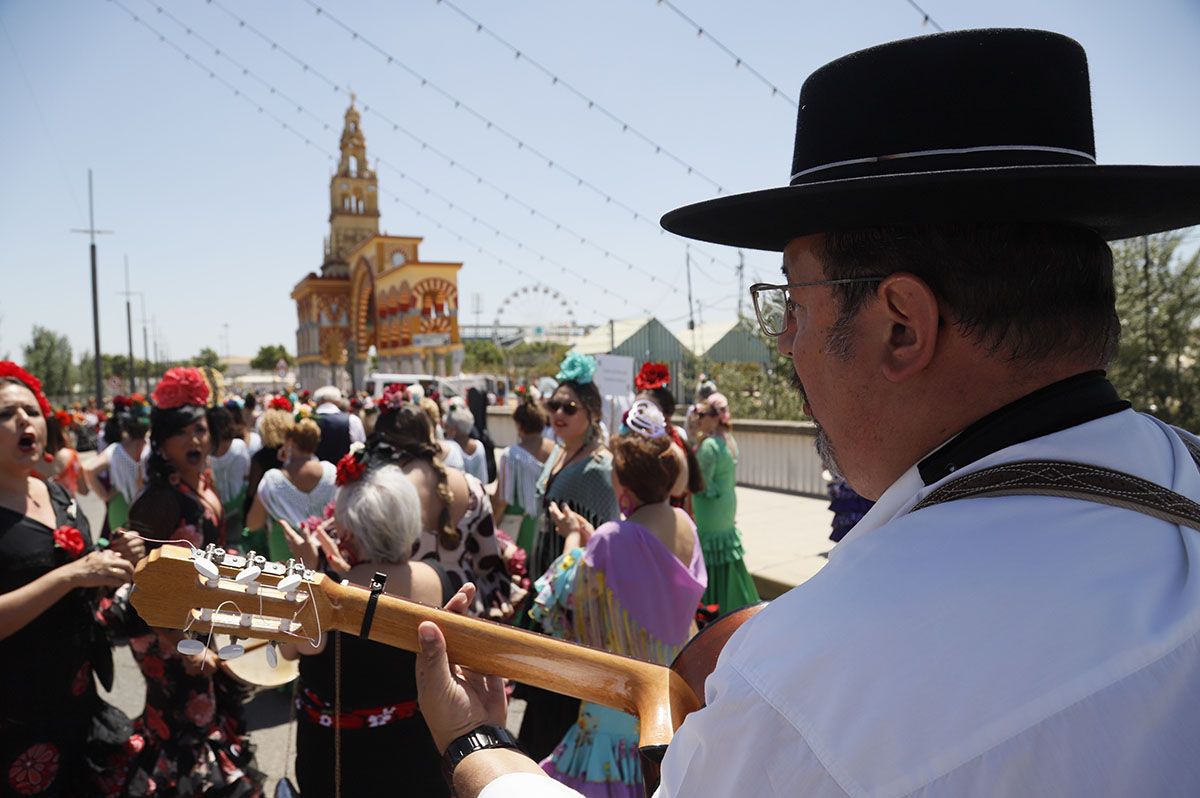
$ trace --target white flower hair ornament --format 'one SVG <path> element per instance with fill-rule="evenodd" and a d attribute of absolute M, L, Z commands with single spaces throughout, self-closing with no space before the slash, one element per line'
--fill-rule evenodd
<path fill-rule="evenodd" d="M 637 400 L 633 404 L 626 418 L 625 423 L 628 428 L 644 437 L 653 439 L 668 435 L 665 419 L 660 409 L 654 403 L 647 400 Z"/>

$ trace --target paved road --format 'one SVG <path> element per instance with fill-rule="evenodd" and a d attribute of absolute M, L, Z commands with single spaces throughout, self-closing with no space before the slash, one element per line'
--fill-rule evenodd
<path fill-rule="evenodd" d="M 764 597 L 772 598 L 813 575 L 826 562 L 822 555 L 833 546 L 827 538 L 831 517 L 826 501 L 739 487 L 737 493 L 739 503 L 738 524 L 743 533 L 747 566 L 754 576 Z M 258 767 L 268 775 L 268 789 L 273 791 L 274 783 L 289 770 L 289 751 L 295 749 L 287 697 L 274 689 L 256 693 L 246 707 L 246 717 L 256 749 Z M 132 717 L 139 715 L 144 705 L 145 683 L 127 647 L 119 647 L 114 653 L 116 672 L 113 691 L 105 697 Z M 90 497 L 80 497 L 80 503 L 95 531 L 101 528 L 103 508 L 99 501 Z M 509 726 L 515 729 L 519 727 L 524 702 L 515 701 L 510 708 Z"/>

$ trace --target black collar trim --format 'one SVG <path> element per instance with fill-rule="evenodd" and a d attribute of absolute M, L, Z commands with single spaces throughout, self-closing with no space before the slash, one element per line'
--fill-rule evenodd
<path fill-rule="evenodd" d="M 1079 374 L 1041 388 L 979 419 L 918 464 L 919 473 L 925 486 L 940 481 L 957 470 L 1001 449 L 1079 425 L 1130 408 L 1130 402 L 1121 400 L 1115 388 L 1106 378 L 1104 371 L 1096 370 Z"/>

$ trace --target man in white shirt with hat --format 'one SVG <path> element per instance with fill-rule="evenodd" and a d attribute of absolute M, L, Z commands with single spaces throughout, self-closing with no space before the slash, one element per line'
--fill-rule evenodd
<path fill-rule="evenodd" d="M 705 686 L 706 707 L 685 719 L 662 761 L 660 796 L 1200 795 L 1200 530 L 1200 440 L 1129 408 L 1103 374 L 1119 343 L 1109 241 L 1200 223 L 1200 167 L 1100 166 L 1095 162 L 1086 56 L 1076 41 L 1039 30 L 958 31 L 885 45 L 840 58 L 814 73 L 802 88 L 791 185 L 687 206 L 664 216 L 663 227 L 690 238 L 783 252 L 783 284 L 751 287 L 760 324 L 791 360 L 825 460 L 875 504 L 811 580 L 780 598 L 733 635 Z M 448 672 L 440 631 L 426 623 L 418 666 L 422 711 L 441 750 L 451 750 L 458 796 L 575 796 L 502 740 L 489 743 L 485 724 L 504 724 L 502 703 Z"/>

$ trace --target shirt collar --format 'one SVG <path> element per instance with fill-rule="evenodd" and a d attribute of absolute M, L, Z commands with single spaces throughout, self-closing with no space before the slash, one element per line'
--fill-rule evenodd
<path fill-rule="evenodd" d="M 1002 449 L 1122 411 L 1130 406 L 1128 402 L 1120 400 L 1115 388 L 1106 379 L 1103 371 L 1096 370 L 1076 375 L 1038 390 L 983 417 L 937 448 L 907 470 L 884 492 L 868 512 L 830 553 L 831 560 L 847 550 L 847 544 L 864 536 L 911 508 L 928 487 L 958 470 Z"/>
<path fill-rule="evenodd" d="M 1094 370 L 1075 375 L 1037 390 L 979 419 L 918 463 L 917 468 L 922 482 L 927 486 L 939 481 L 961 468 L 999 450 L 1128 409 L 1130 404 L 1120 398 L 1114 386 L 1106 378 L 1104 371 Z"/>
<path fill-rule="evenodd" d="M 335 414 L 341 412 L 340 408 L 335 404 L 331 402 L 324 402 L 316 408 L 315 412 L 319 414 Z"/>

